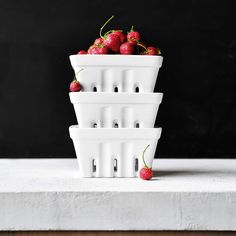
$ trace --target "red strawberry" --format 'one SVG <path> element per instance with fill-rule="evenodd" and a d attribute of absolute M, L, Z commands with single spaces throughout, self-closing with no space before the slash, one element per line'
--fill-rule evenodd
<path fill-rule="evenodd" d="M 108 54 L 109 52 L 109 51 L 108 47 L 104 46 L 100 48 L 99 53 L 102 54 Z"/>
<path fill-rule="evenodd" d="M 161 53 L 159 49 L 154 47 L 148 47 L 146 51 L 143 52 L 143 55 L 160 55 Z"/>
<path fill-rule="evenodd" d="M 77 80 L 73 80 L 70 84 L 70 91 L 73 92 L 79 92 L 81 89 L 81 85 Z"/>
<path fill-rule="evenodd" d="M 103 39 L 101 38 L 97 38 L 94 42 L 95 45 L 102 44 L 103 43 Z"/>
<path fill-rule="evenodd" d="M 126 55 L 130 55 L 134 53 L 134 46 L 128 42 L 124 42 L 126 43 L 121 44 L 120 49 L 120 54 Z"/>
<path fill-rule="evenodd" d="M 126 35 L 123 34 L 121 30 L 113 30 L 112 33 L 118 35 L 120 38 L 121 43 L 124 43 L 126 40 Z"/>
<path fill-rule="evenodd" d="M 127 35 L 127 41 L 134 45 L 136 45 L 140 40 L 140 36 L 139 32 L 133 30 L 133 25 L 131 29 L 131 30 Z"/>
<path fill-rule="evenodd" d="M 122 43 L 120 37 L 120 33 L 119 35 L 112 33 L 114 32 L 113 30 L 109 31 L 104 35 L 102 35 L 103 28 L 115 17 L 113 16 L 109 18 L 100 29 L 100 38 L 104 39 L 103 40 L 103 45 L 107 46 L 110 50 L 118 54 L 121 43 Z"/>
<path fill-rule="evenodd" d="M 144 150 L 142 156 L 142 158 L 144 166 L 140 171 L 139 174 L 141 179 L 145 180 L 149 180 L 153 177 L 153 173 L 152 169 L 148 167 L 144 159 L 144 154 L 147 149 L 150 145 L 148 145 Z"/>
<path fill-rule="evenodd" d="M 153 176 L 153 172 L 151 168 L 145 168 L 145 167 L 141 169 L 139 175 L 140 173 L 140 178 L 144 180 L 150 180 Z"/>
<path fill-rule="evenodd" d="M 109 52 L 109 51 L 108 47 L 104 46 L 100 44 L 98 45 L 94 45 L 90 46 L 90 48 L 88 50 L 88 54 L 108 54 Z"/>
<path fill-rule="evenodd" d="M 146 53 L 146 55 L 158 55 L 157 49 L 154 47 L 148 47 Z"/>
<path fill-rule="evenodd" d="M 76 77 L 78 73 L 79 74 L 82 70 L 85 70 L 83 68 L 81 69 L 75 74 L 74 79 L 70 84 L 70 91 L 73 92 L 79 92 L 80 91 L 82 87 L 79 81 L 78 82 Z"/>
<path fill-rule="evenodd" d="M 119 36 L 113 33 L 111 33 L 107 35 L 104 40 L 104 45 L 106 46 L 112 51 L 116 53 L 120 52 L 119 51 L 120 45 L 121 45 L 121 41 Z"/>
<path fill-rule="evenodd" d="M 93 53 L 98 51 L 98 49 L 97 45 L 94 45 L 90 46 L 88 50 L 88 54 L 95 54 L 95 53 Z M 97 54 L 98 53 L 96 53 L 96 54 Z"/>
<path fill-rule="evenodd" d="M 80 55 L 87 54 L 87 51 L 83 50 L 82 50 L 77 53 L 78 54 Z"/>

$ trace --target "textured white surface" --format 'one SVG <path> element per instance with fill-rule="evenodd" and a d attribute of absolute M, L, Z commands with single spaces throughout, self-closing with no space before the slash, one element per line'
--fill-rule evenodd
<path fill-rule="evenodd" d="M 117 93 L 83 92 L 70 92 L 70 99 L 73 104 L 78 123 L 80 128 L 93 128 L 96 123 L 96 128 L 113 128 L 116 124 L 120 128 L 136 128 L 136 125 L 139 124 L 139 128 L 153 128 L 160 103 L 161 103 L 163 95 L 162 93 Z"/>
<path fill-rule="evenodd" d="M 50 159 L 14 160 L 0 159 L 0 230 L 7 230 L 127 230 L 236 230 L 236 160 L 155 160 L 154 165 L 156 176 L 152 181 L 143 181 L 135 178 L 125 179 L 84 179 L 78 177 L 77 164 L 76 159 Z"/>
<path fill-rule="evenodd" d="M 135 92 L 138 86 L 139 92 L 153 92 L 159 70 L 162 64 L 163 58 L 162 56 L 150 56 L 128 55 L 70 55 L 70 61 L 76 75 L 81 68 L 85 69 L 77 77 L 81 84 L 84 91 L 94 91 L 94 87 L 99 92 L 114 92 L 116 89 L 119 92 Z"/>

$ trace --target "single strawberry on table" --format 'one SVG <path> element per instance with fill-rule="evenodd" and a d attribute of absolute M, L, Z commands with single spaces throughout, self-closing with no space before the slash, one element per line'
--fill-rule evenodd
<path fill-rule="evenodd" d="M 140 171 L 139 174 L 141 179 L 145 180 L 149 180 L 153 177 L 153 173 L 152 168 L 149 168 L 146 163 L 144 159 L 144 155 L 147 149 L 150 145 L 150 143 L 144 150 L 142 156 L 142 158 L 144 166 Z"/>

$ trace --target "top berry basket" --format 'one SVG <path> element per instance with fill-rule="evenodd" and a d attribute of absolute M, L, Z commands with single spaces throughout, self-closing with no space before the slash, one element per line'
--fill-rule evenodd
<path fill-rule="evenodd" d="M 159 70 L 162 64 L 163 58 L 162 56 L 158 56 L 118 55 L 71 55 L 70 58 L 71 63 L 76 75 L 81 69 L 85 70 L 79 75 L 80 81 L 83 86 L 82 90 L 87 92 L 142 92 L 153 92 Z"/>

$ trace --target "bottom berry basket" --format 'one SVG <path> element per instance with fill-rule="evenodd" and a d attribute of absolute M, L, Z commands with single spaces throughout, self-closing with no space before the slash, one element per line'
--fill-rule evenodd
<path fill-rule="evenodd" d="M 146 146 L 150 144 L 150 146 L 145 153 L 145 161 L 151 168 L 154 157 L 157 144 L 161 134 L 161 128 L 145 128 L 133 129 L 126 128 L 122 129 L 106 128 L 99 129 L 89 128 L 80 128 L 76 125 L 69 128 L 70 136 L 73 141 L 74 146 L 78 162 L 80 177 L 137 177 L 139 170 L 143 167 L 142 154 Z"/>

